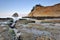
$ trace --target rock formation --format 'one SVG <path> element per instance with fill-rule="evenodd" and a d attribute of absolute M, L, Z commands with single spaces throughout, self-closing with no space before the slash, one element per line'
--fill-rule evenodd
<path fill-rule="evenodd" d="M 60 3 L 59 3 L 57 4 L 56 4 L 52 6 L 48 6 L 44 7 L 46 6 L 37 5 L 34 7 L 33 8 L 29 14 L 28 13 L 28 17 L 40 17 L 44 16 L 45 17 L 49 16 L 54 17 L 60 16 Z"/>
<path fill-rule="evenodd" d="M 20 16 L 17 14 L 19 13 L 15 13 L 11 16 L 16 17 Z"/>

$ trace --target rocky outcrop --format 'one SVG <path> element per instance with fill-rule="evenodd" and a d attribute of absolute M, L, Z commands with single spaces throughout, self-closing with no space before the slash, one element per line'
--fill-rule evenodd
<path fill-rule="evenodd" d="M 11 16 L 16 17 L 20 16 L 17 14 L 19 13 L 15 13 Z"/>
<path fill-rule="evenodd" d="M 54 17 L 60 16 L 60 3 L 52 6 L 45 6 L 47 7 L 39 5 L 34 6 L 30 13 L 29 12 L 28 17 L 40 17 L 44 16 L 45 17 L 49 16 Z"/>

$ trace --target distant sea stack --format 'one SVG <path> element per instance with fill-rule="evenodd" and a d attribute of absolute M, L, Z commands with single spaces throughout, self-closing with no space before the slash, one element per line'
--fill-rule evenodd
<path fill-rule="evenodd" d="M 18 13 L 15 13 L 11 16 L 14 17 L 18 17 L 19 16 Z"/>
<path fill-rule="evenodd" d="M 60 3 L 59 3 L 57 4 L 56 4 L 52 6 L 45 6 L 47 7 L 39 5 L 34 6 L 30 13 L 29 12 L 28 17 L 60 17 Z"/>

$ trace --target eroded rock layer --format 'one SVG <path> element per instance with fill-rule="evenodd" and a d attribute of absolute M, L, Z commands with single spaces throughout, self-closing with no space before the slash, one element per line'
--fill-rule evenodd
<path fill-rule="evenodd" d="M 60 3 L 58 4 L 56 4 L 52 6 L 46 6 L 46 7 L 39 5 L 34 6 L 30 13 L 29 12 L 28 17 L 42 17 L 42 16 L 46 17 L 47 16 L 56 17 L 60 16 Z"/>

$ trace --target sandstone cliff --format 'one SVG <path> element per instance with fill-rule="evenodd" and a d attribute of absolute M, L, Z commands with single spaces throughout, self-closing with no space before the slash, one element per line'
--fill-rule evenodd
<path fill-rule="evenodd" d="M 29 12 L 28 17 L 38 17 L 45 16 L 43 17 L 47 16 L 45 17 L 50 16 L 55 17 L 60 16 L 60 3 L 58 4 L 56 4 L 52 6 L 46 6 L 46 7 L 39 5 L 34 6 L 30 13 Z"/>

